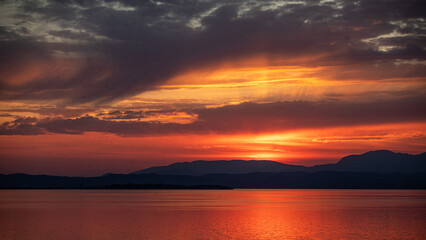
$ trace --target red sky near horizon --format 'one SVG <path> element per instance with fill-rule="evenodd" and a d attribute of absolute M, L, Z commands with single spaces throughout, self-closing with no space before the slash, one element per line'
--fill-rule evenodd
<path fill-rule="evenodd" d="M 122 1 L 60 4 L 48 1 L 35 4 L 10 2 L 0 2 L 0 173 L 23 173 L 80 176 L 96 176 L 107 172 L 126 173 L 152 166 L 165 165 L 180 161 L 232 159 L 255 160 L 270 160 L 306 166 L 336 162 L 346 155 L 382 149 L 415 154 L 424 153 L 426 144 L 426 22 L 421 11 L 409 3 L 395 2 L 384 5 L 365 1 L 355 3 L 351 1 L 290 2 L 286 1 L 238 2 L 207 1 L 194 4 L 153 1 L 131 5 Z"/>

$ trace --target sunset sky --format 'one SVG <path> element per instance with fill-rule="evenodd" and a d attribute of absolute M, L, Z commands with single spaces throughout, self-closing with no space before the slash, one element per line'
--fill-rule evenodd
<path fill-rule="evenodd" d="M 426 151 L 426 1 L 405 0 L 395 1 L 275 1 L 211 0 L 87 1 L 81 0 L 9 1 L 0 1 L 0 174 L 22 173 L 79 176 L 97 176 L 107 172 L 126 173 L 148 167 L 195 160 L 263 159 L 308 166 L 335 162 L 346 155 L 381 149 L 416 154 Z"/>

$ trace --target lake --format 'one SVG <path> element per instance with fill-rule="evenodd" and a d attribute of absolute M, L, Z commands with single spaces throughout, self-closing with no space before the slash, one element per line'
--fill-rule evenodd
<path fill-rule="evenodd" d="M 426 239 L 426 191 L 420 190 L 247 190 L 238 189 L 234 190 L 0 190 L 0 239 L 41 239 L 46 240 L 71 239 L 218 239 L 358 239 Z"/>

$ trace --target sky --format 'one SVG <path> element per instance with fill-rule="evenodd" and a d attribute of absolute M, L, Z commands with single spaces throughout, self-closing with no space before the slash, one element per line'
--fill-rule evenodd
<path fill-rule="evenodd" d="M 426 2 L 421 0 L 377 1 L 299 1 L 201 0 L 93 1 L 75 0 L 13 1 L 0 1 L 0 174 L 21 173 L 78 176 L 97 176 L 107 172 L 128 173 L 148 167 L 195 160 L 270 160 L 306 166 L 336 162 L 344 156 L 382 149 L 413 154 L 425 152 L 426 145 Z"/>

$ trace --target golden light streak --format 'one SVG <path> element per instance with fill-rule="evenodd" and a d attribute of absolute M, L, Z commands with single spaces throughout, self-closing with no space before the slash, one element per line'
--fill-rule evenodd
<path fill-rule="evenodd" d="M 307 101 L 330 100 L 371 101 L 386 98 L 400 98 L 405 97 L 411 92 L 426 93 L 425 79 L 399 78 L 390 78 L 374 80 L 357 79 L 355 72 L 353 79 L 336 79 L 335 72 L 344 71 L 347 76 L 353 74 L 337 67 L 318 67 L 249 65 L 240 64 L 242 66 L 225 66 L 212 69 L 197 69 L 174 77 L 156 89 L 144 92 L 117 105 L 157 104 L 172 105 L 176 103 L 189 102 L 200 104 L 210 107 L 214 107 L 237 103 L 248 102 Z"/>

